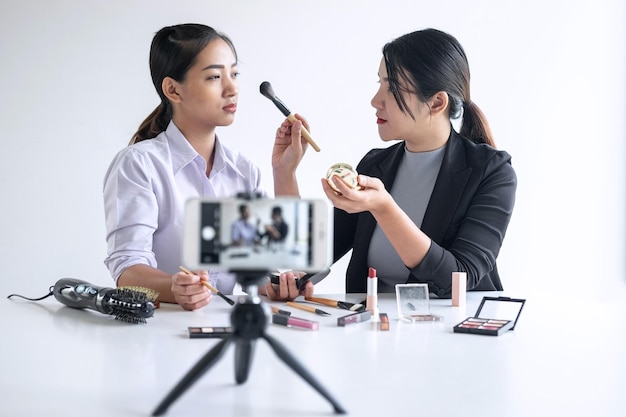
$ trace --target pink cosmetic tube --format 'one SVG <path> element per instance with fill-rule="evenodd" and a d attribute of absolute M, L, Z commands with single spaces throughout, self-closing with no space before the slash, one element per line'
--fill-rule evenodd
<path fill-rule="evenodd" d="M 282 314 L 272 314 L 272 323 L 288 327 L 292 327 L 310 330 L 319 330 L 319 324 L 317 321 L 313 321 L 297 317 L 289 316 Z"/>
<path fill-rule="evenodd" d="M 466 297 L 466 272 L 452 272 L 452 306 L 458 307 L 462 307 L 465 305 Z"/>

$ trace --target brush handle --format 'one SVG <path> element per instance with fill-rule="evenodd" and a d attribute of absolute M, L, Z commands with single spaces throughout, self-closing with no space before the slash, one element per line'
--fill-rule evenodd
<path fill-rule="evenodd" d="M 298 120 L 295 116 L 281 100 L 276 96 L 270 83 L 265 80 L 260 86 L 260 93 L 267 98 L 272 101 L 275 105 L 287 119 L 291 121 L 292 123 Z M 317 144 L 312 138 L 310 134 L 306 128 L 302 125 L 301 134 L 305 139 L 313 148 L 316 152 L 320 152 L 320 148 Z"/>
<path fill-rule="evenodd" d="M 302 126 L 301 130 L 301 134 L 316 152 L 320 152 L 321 149 L 313 139 L 307 129 L 303 126 Z M 287 117 L 292 123 L 298 120 L 293 113 L 290 113 Z"/>
<path fill-rule="evenodd" d="M 205 286 L 207 288 L 226 301 L 228 304 L 233 305 L 235 304 L 235 301 L 231 299 L 222 293 L 205 280 L 201 280 L 201 284 Z M 179 269 L 188 275 L 193 275 L 195 274 L 183 266 L 179 266 Z"/>
<path fill-rule="evenodd" d="M 291 316 L 291 312 L 285 310 L 279 309 L 279 308 L 275 306 L 271 306 L 271 310 L 273 314 L 279 314 L 287 316 Z"/>
<path fill-rule="evenodd" d="M 314 302 L 325 305 L 351 311 L 357 311 L 357 312 L 365 310 L 365 306 L 361 304 L 356 304 L 344 301 L 341 301 L 324 298 L 316 297 L 305 297 L 306 301 Z"/>
<path fill-rule="evenodd" d="M 53 295 L 61 303 L 73 308 L 82 309 L 91 309 L 104 314 L 111 314 L 111 308 L 104 302 L 115 289 L 99 287 L 81 280 L 70 278 L 64 278 L 57 281 L 53 288 Z"/>
<path fill-rule="evenodd" d="M 332 307 L 338 307 L 338 301 L 330 299 L 317 297 L 305 297 L 305 300 L 308 301 L 317 303 Z"/>
<path fill-rule="evenodd" d="M 201 283 L 206 287 L 212 291 L 217 295 L 226 301 L 228 304 L 233 305 L 235 304 L 235 301 L 231 299 L 222 293 L 206 281 L 202 280 Z"/>
<path fill-rule="evenodd" d="M 291 302 L 289 300 L 286 304 L 291 307 L 299 309 L 310 312 L 316 314 L 325 316 L 330 315 L 330 314 L 322 310 L 316 308 L 312 306 L 303 305 L 295 302 Z"/>

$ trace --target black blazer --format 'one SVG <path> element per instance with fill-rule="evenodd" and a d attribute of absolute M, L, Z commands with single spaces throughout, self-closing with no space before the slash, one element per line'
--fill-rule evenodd
<path fill-rule="evenodd" d="M 461 136 L 452 129 L 438 176 L 420 229 L 431 238 L 432 242 L 430 249 L 420 264 L 411 269 L 407 268 L 406 283 L 427 283 L 431 293 L 443 298 L 451 297 L 451 272 L 467 272 L 467 290 L 487 291 L 503 289 L 496 265 L 496 259 L 502 244 L 514 205 L 517 182 L 516 175 L 510 163 L 510 155 L 484 144 L 477 144 Z M 352 249 L 352 256 L 347 269 L 346 280 L 346 291 L 365 293 L 368 269 L 367 258 L 371 238 L 376 225 L 374 217 L 368 212 L 349 214 L 342 210 L 334 208 L 334 256 L 335 262 Z M 367 153 L 356 168 L 359 173 L 381 179 L 388 191 L 392 187 L 404 150 L 404 141 L 384 149 L 374 149 Z"/>

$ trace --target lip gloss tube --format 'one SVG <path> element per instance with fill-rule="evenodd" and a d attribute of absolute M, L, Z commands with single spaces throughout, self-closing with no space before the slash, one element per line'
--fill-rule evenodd
<path fill-rule="evenodd" d="M 310 330 L 319 330 L 319 322 L 305 319 L 297 317 L 289 316 L 282 314 L 272 314 L 272 323 L 288 327 L 293 327 Z"/>
<path fill-rule="evenodd" d="M 350 324 L 362 322 L 366 321 L 370 319 L 372 315 L 370 311 L 366 310 L 365 311 L 349 314 L 345 316 L 339 317 L 337 320 L 337 325 L 343 327 Z"/>

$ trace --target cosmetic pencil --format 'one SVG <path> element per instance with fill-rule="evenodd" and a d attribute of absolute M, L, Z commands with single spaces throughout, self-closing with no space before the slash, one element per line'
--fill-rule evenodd
<path fill-rule="evenodd" d="M 203 280 L 201 280 L 201 284 L 203 285 L 226 301 L 228 304 L 233 305 L 235 304 L 235 301 L 231 299 L 219 291 L 217 289 L 207 282 Z M 185 273 L 189 275 L 194 275 L 193 273 L 184 267 L 179 265 L 179 269 Z"/>
<path fill-rule="evenodd" d="M 358 303 L 357 304 L 344 301 L 335 300 L 331 299 L 316 297 L 305 297 L 305 300 L 308 301 L 317 303 L 329 306 L 347 310 L 354 311 L 361 311 L 365 310 L 365 305 Z"/>
<path fill-rule="evenodd" d="M 291 307 L 297 308 L 306 311 L 316 314 L 324 316 L 328 316 L 331 314 L 323 310 L 310 306 L 301 304 L 302 303 L 292 302 L 288 301 L 286 304 Z"/>
<path fill-rule="evenodd" d="M 271 306 L 272 313 L 275 314 L 279 314 L 287 316 L 291 316 L 291 312 L 286 310 L 279 309 L 279 308 L 275 306 Z"/>
<path fill-rule="evenodd" d="M 319 324 L 317 321 L 313 321 L 297 317 L 291 316 L 287 316 L 283 314 L 272 314 L 272 323 L 284 326 L 304 329 L 311 330 L 319 330 Z"/>

